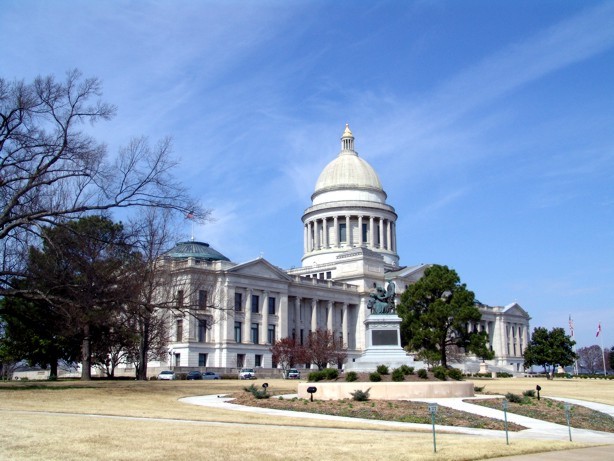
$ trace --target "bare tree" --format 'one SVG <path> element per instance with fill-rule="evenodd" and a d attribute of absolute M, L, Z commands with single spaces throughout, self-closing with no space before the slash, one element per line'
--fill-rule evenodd
<path fill-rule="evenodd" d="M 280 365 L 282 369 L 282 374 L 285 379 L 287 376 L 287 371 L 291 368 L 295 367 L 298 363 L 305 363 L 309 361 L 309 355 L 304 346 L 300 345 L 292 337 L 287 337 L 279 340 L 274 343 L 269 350 L 272 354 L 272 362 Z"/>
<path fill-rule="evenodd" d="M 83 78 L 78 70 L 69 71 L 64 82 L 59 82 L 52 76 L 36 78 L 32 83 L 0 79 L 0 253 L 0 289 L 5 294 L 9 292 L 13 278 L 22 274 L 25 250 L 36 241 L 41 226 L 55 225 L 89 212 L 128 207 L 155 207 L 176 211 L 184 215 L 189 212 L 198 220 L 206 220 L 209 212 L 201 207 L 171 175 L 176 163 L 172 158 L 170 141 L 165 139 L 152 148 L 144 138 L 133 139 L 112 161 L 108 159 L 105 145 L 83 132 L 83 125 L 109 119 L 115 114 L 115 107 L 100 100 L 101 84 L 97 78 Z"/>
<path fill-rule="evenodd" d="M 318 329 L 309 333 L 307 347 L 310 361 L 316 365 L 320 371 L 331 363 L 338 365 L 343 363 L 347 357 L 347 353 L 340 341 L 336 339 L 332 331 L 327 330 Z"/>
<path fill-rule="evenodd" d="M 602 350 L 600 346 L 596 345 L 591 345 L 593 346 L 583 347 L 577 350 L 578 358 L 578 364 L 580 368 L 590 374 L 594 374 L 598 371 L 603 370 L 603 359 Z"/>

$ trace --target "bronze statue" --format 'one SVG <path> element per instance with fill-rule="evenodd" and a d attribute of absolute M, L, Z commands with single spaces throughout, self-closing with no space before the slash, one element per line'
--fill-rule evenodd
<path fill-rule="evenodd" d="M 380 286 L 376 287 L 375 291 L 370 293 L 370 297 L 367 303 L 367 308 L 370 309 L 372 314 L 395 314 L 395 286 L 393 282 L 389 282 L 386 290 Z"/>

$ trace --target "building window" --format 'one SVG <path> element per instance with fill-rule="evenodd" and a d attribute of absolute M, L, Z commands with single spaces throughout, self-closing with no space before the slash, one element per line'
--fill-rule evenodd
<path fill-rule="evenodd" d="M 257 367 L 261 367 L 262 365 L 262 355 L 258 354 L 256 354 L 255 357 L 255 366 Z"/>
<path fill-rule="evenodd" d="M 302 329 L 300 329 L 300 345 L 304 345 L 304 330 Z"/>
<path fill-rule="evenodd" d="M 179 318 L 177 319 L 176 320 L 176 340 L 177 342 L 181 342 L 183 338 L 183 319 Z"/>
<path fill-rule="evenodd" d="M 237 367 L 240 368 L 244 367 L 245 365 L 245 354 L 237 354 Z"/>
<path fill-rule="evenodd" d="M 269 297 L 268 300 L 268 314 L 271 315 L 275 315 L 275 310 L 276 298 L 274 297 Z"/>
<path fill-rule="evenodd" d="M 207 355 L 209 354 L 203 353 L 199 353 L 199 367 L 206 367 L 207 365 Z"/>
<path fill-rule="evenodd" d="M 198 305 L 199 309 L 206 309 L 207 305 L 207 291 L 205 290 L 199 290 L 198 299 Z"/>
<path fill-rule="evenodd" d="M 362 226 L 362 242 L 368 242 L 368 230 L 367 232 L 368 227 L 366 223 L 363 223 Z"/>
<path fill-rule="evenodd" d="M 234 303 L 235 301 L 234 310 L 238 312 L 242 311 L 242 293 L 235 293 L 235 298 Z"/>
<path fill-rule="evenodd" d="M 275 342 L 275 325 L 268 325 L 268 335 L 267 342 L 270 344 L 274 344 Z"/>
<path fill-rule="evenodd" d="M 258 334 L 259 326 L 257 323 L 252 323 L 251 326 L 251 342 L 255 344 L 258 344 L 259 342 Z"/>
<path fill-rule="evenodd" d="M 326 279 L 331 279 L 332 277 L 332 273 L 331 271 L 327 271 L 326 274 Z"/>
<path fill-rule="evenodd" d="M 197 334 L 198 342 L 205 342 L 206 340 L 206 335 L 207 323 L 206 319 L 198 319 L 198 329 Z"/>
<path fill-rule="evenodd" d="M 318 276 L 319 279 L 324 279 L 324 273 L 319 273 Z"/>
<path fill-rule="evenodd" d="M 181 366 L 181 355 L 180 353 L 176 353 L 175 356 L 175 366 L 177 367 Z"/>
<path fill-rule="evenodd" d="M 257 295 L 252 295 L 251 300 L 251 312 L 254 313 L 259 313 L 259 296 Z"/>
<path fill-rule="evenodd" d="M 184 304 L 184 291 L 182 290 L 178 290 L 177 293 L 177 306 L 178 308 L 182 308 Z"/>
<path fill-rule="evenodd" d="M 346 225 L 345 223 L 340 223 L 339 226 L 339 242 L 347 242 L 347 238 Z"/>
<path fill-rule="evenodd" d="M 235 342 L 240 343 L 241 343 L 242 339 L 241 336 L 242 326 L 241 322 L 235 322 L 234 327 L 234 332 Z"/>

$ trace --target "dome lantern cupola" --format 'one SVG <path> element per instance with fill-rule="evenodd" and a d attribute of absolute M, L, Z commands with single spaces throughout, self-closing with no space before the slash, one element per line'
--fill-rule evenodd
<path fill-rule="evenodd" d="M 349 127 L 349 124 L 346 124 L 344 132 L 341 138 L 342 145 L 341 143 L 342 152 L 350 152 L 355 154 L 354 147 L 354 137 Z"/>

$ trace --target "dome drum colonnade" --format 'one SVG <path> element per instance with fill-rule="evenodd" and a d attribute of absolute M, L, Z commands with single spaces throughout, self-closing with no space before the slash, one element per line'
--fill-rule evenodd
<path fill-rule="evenodd" d="M 350 248 L 364 246 L 383 255 L 386 262 L 395 266 L 398 262 L 396 239 L 396 214 L 393 207 L 385 203 L 387 196 L 375 171 L 366 161 L 359 157 L 354 148 L 354 137 L 347 124 L 341 139 L 341 150 L 338 156 L 324 168 L 318 179 L 312 199 L 312 206 L 307 209 L 303 215 L 304 233 L 304 247 L 303 266 L 332 261 L 341 253 Z"/>

